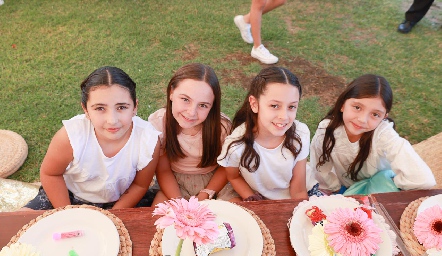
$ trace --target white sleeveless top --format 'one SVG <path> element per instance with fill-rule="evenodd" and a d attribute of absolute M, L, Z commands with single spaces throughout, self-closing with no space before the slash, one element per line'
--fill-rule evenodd
<path fill-rule="evenodd" d="M 73 160 L 68 166 L 63 176 L 67 187 L 77 198 L 88 202 L 97 203 L 104 203 L 117 201 L 124 192 L 128 189 L 135 177 L 136 172 L 147 166 L 152 159 L 152 156 L 160 134 L 150 123 L 136 116 L 132 118 L 133 126 L 130 137 L 123 148 L 114 156 L 110 158 L 105 156 L 97 140 L 92 123 L 83 114 L 74 117 L 69 120 L 62 121 L 67 132 L 73 151 Z"/>

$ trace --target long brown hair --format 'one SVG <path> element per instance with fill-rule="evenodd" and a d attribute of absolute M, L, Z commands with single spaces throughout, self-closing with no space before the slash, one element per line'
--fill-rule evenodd
<path fill-rule="evenodd" d="M 222 128 L 226 130 L 227 134 L 227 127 L 225 127 L 221 121 L 221 91 L 218 79 L 213 69 L 206 65 L 198 63 L 192 63 L 181 67 L 175 72 L 168 85 L 167 90 L 167 101 L 165 119 L 165 134 L 166 138 L 165 147 L 168 157 L 171 161 L 175 161 L 179 158 L 183 158 L 185 157 L 178 140 L 177 135 L 181 132 L 181 128 L 172 113 L 172 102 L 170 99 L 171 92 L 179 86 L 180 82 L 186 79 L 191 79 L 206 82 L 212 89 L 214 96 L 214 101 L 207 117 L 202 124 L 202 141 L 203 147 L 201 160 L 197 167 L 200 168 L 211 166 L 217 164 L 217 158 L 221 151 L 222 144 L 221 140 Z M 229 119 L 223 118 L 224 123 L 229 122 Z"/>
<path fill-rule="evenodd" d="M 334 135 L 334 130 L 344 124 L 343 119 L 343 114 L 341 110 L 346 100 L 353 98 L 357 99 L 366 98 L 375 98 L 380 97 L 382 100 L 387 113 L 389 113 L 392 107 L 393 99 L 393 94 L 390 86 L 387 80 L 381 76 L 370 74 L 365 74 L 352 81 L 341 94 L 332 108 L 323 119 L 330 119 L 330 122 L 326 129 L 322 149 L 322 153 L 316 166 L 317 168 L 323 165 L 331 159 L 331 154 L 336 142 Z M 369 156 L 374 130 L 372 130 L 363 134 L 359 141 L 359 145 L 360 149 L 358 154 L 347 170 L 347 176 L 354 181 L 358 181 L 357 176 L 359 172 L 362 168 L 364 163 Z M 386 119 L 393 121 L 390 117 Z"/>
<path fill-rule="evenodd" d="M 234 144 L 245 144 L 245 149 L 240 161 L 241 165 L 248 169 L 250 173 L 256 171 L 260 164 L 260 157 L 253 147 L 254 141 L 255 139 L 253 131 L 257 124 L 257 114 L 252 111 L 249 101 L 249 97 L 254 96 L 258 101 L 260 96 L 264 93 L 269 83 L 276 83 L 289 84 L 295 87 L 299 90 L 299 95 L 301 98 L 302 89 L 297 77 L 287 69 L 280 67 L 269 67 L 261 70 L 259 74 L 253 79 L 250 85 L 249 91 L 245 99 L 241 108 L 237 111 L 233 120 L 232 130 L 244 123 L 245 123 L 246 129 L 244 136 L 239 139 L 234 141 L 228 145 L 227 152 Z M 293 122 L 291 126 L 286 132 L 286 137 L 283 144 L 283 147 L 287 148 L 293 155 L 296 158 L 302 147 L 301 137 L 296 132 L 296 126 Z M 293 142 L 296 141 L 300 146 L 298 150 Z"/>

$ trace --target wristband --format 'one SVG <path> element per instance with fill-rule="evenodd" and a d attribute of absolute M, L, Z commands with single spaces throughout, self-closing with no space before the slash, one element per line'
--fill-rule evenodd
<path fill-rule="evenodd" d="M 199 193 L 203 192 L 208 194 L 209 195 L 209 199 L 212 199 L 214 196 L 216 192 L 216 191 L 208 189 L 202 189 Z"/>

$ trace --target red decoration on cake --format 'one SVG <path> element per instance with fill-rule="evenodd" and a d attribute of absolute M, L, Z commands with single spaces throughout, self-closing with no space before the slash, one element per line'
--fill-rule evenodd
<path fill-rule="evenodd" d="M 320 222 L 326 219 L 327 216 L 323 213 L 323 211 L 316 206 L 314 206 L 311 208 L 306 210 L 305 214 L 309 217 L 313 225 L 315 225 Z"/>

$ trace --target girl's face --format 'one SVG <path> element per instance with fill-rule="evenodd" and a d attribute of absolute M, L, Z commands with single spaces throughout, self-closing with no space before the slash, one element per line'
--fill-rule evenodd
<path fill-rule="evenodd" d="M 257 120 L 258 130 L 259 132 L 258 137 L 264 138 L 268 136 L 280 137 L 285 136 L 285 132 L 291 127 L 296 117 L 300 97 L 298 88 L 290 84 L 274 83 L 269 83 L 258 101 L 253 95 L 248 98 L 253 112 L 258 114 Z"/>
<path fill-rule="evenodd" d="M 178 83 L 175 89 L 172 89 L 169 97 L 172 102 L 172 114 L 182 129 L 181 132 L 185 134 L 194 135 L 200 130 L 212 107 L 214 100 L 214 95 L 211 87 L 206 82 L 189 79 L 185 79 Z"/>
<path fill-rule="evenodd" d="M 359 140 L 365 132 L 373 131 L 380 123 L 383 119 L 387 117 L 387 113 L 382 100 L 379 96 L 375 98 L 363 98 L 359 99 L 353 98 L 347 99 L 341 109 L 341 111 L 343 114 L 343 120 L 346 132 L 350 142 L 355 142 Z"/>
<path fill-rule="evenodd" d="M 92 123 L 94 127 L 97 138 L 100 141 L 106 140 L 109 141 L 127 140 L 130 136 L 132 129 L 132 117 L 136 115 L 137 106 L 135 106 L 128 90 L 118 85 L 113 85 L 111 86 L 100 86 L 93 89 L 89 92 L 89 97 L 86 108 L 83 105 L 83 110 Z"/>

